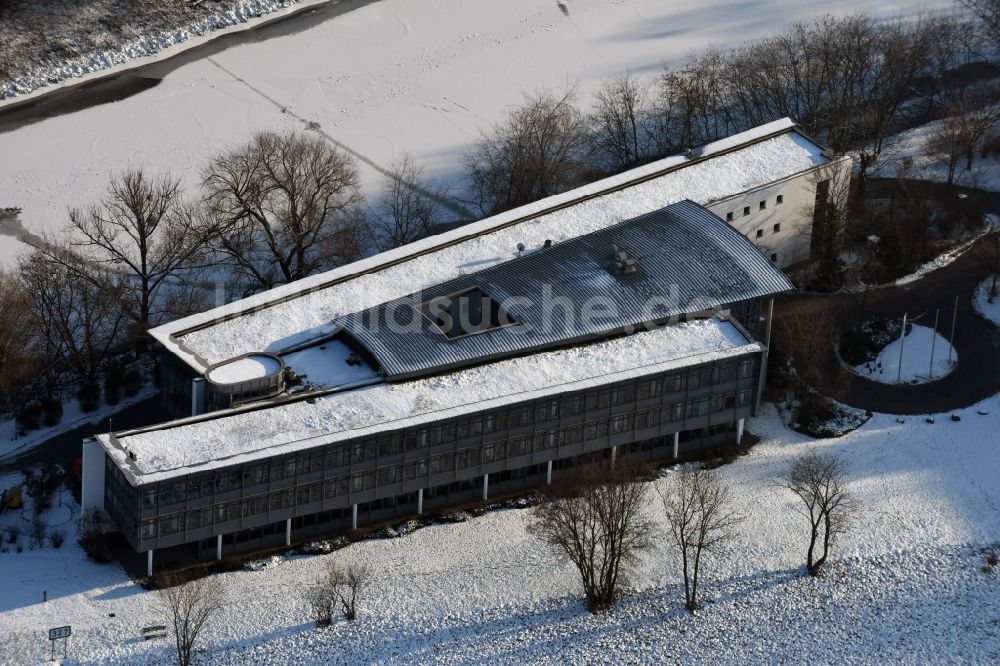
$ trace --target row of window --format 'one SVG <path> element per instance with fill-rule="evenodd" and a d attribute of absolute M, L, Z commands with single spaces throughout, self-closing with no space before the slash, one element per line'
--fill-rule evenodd
<path fill-rule="evenodd" d="M 141 536 L 143 540 L 177 533 L 291 508 L 429 476 L 458 470 L 578 443 L 648 428 L 710 413 L 749 405 L 752 391 L 743 390 L 694 401 L 681 402 L 595 420 L 580 424 L 487 443 L 483 445 L 435 455 L 429 458 L 392 465 L 315 482 L 277 491 L 142 521 Z"/>
<path fill-rule="evenodd" d="M 767 200 L 760 200 L 758 204 L 758 210 L 763 211 L 767 209 Z M 751 215 L 751 206 L 743 206 L 742 214 L 744 217 Z M 731 211 L 726 213 L 726 219 L 728 222 L 732 222 L 735 216 L 735 212 Z M 775 204 L 780 205 L 784 203 L 783 196 L 780 194 L 775 197 Z"/>
<path fill-rule="evenodd" d="M 727 364 L 700 368 L 603 390 L 564 396 L 470 418 L 447 421 L 420 429 L 402 430 L 274 460 L 245 468 L 192 477 L 169 485 L 147 487 L 142 494 L 142 507 L 149 509 L 260 485 L 273 481 L 334 469 L 451 442 L 472 438 L 486 437 L 512 429 L 554 421 L 558 419 L 661 397 L 665 395 L 753 377 L 755 359 L 751 357 Z"/>

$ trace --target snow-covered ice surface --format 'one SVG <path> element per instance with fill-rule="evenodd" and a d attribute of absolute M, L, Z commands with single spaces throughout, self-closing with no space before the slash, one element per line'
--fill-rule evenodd
<path fill-rule="evenodd" d="M 939 379 L 953 370 L 958 361 L 956 353 L 948 340 L 931 328 L 919 325 L 912 325 L 911 329 L 901 342 L 898 338 L 886 345 L 873 361 L 855 367 L 854 371 L 872 380 L 884 383 L 920 384 Z M 902 359 L 899 357 L 902 345 Z"/>
<path fill-rule="evenodd" d="M 167 73 L 159 85 L 123 100 L 49 118 L 0 134 L 0 206 L 23 206 L 23 224 L 31 232 L 57 234 L 67 222 L 66 208 L 95 202 L 105 190 L 109 174 L 135 164 L 181 177 L 189 188 L 197 183 L 198 173 L 211 155 L 261 129 L 303 129 L 302 121 L 319 123 L 322 129 L 360 156 L 366 190 L 377 190 L 381 169 L 404 151 L 412 153 L 431 175 L 453 184 L 461 169 L 461 154 L 525 92 L 579 83 L 580 102 L 586 106 L 601 80 L 628 70 L 651 78 L 663 63 L 710 44 L 724 46 L 771 34 L 796 18 L 828 12 L 869 11 L 881 16 L 916 12 L 914 4 L 898 0 L 875 4 L 858 0 L 788 2 L 773 0 L 741 5 L 715 0 L 692 4 L 678 0 L 573 0 L 566 17 L 555 2 L 468 0 L 382 0 L 359 4 L 341 16 L 293 34 L 245 43 Z M 922 6 L 951 7 L 950 1 L 932 0 Z"/>
<path fill-rule="evenodd" d="M 585 190 L 605 191 L 604 181 L 475 223 L 444 235 L 431 237 L 335 270 L 313 276 L 225 306 L 175 321 L 151 331 L 167 348 L 177 348 L 168 334 L 217 319 L 221 314 L 235 312 L 272 301 L 277 304 L 196 330 L 183 336 L 181 356 L 194 363 L 192 353 L 213 364 L 249 352 L 285 347 L 327 332 L 332 319 L 416 292 L 468 272 L 482 269 L 516 257 L 518 242 L 535 249 L 548 239 L 557 242 L 591 232 L 686 199 L 703 204 L 775 181 L 826 162 L 819 147 L 796 132 L 789 132 L 671 172 L 620 191 L 602 195 L 508 227 L 502 224 L 526 215 L 529 209 L 544 210 L 564 199 L 578 198 Z M 739 142 L 789 128 L 791 121 L 781 120 L 706 147 L 706 154 Z M 370 270 L 395 259 L 440 246 L 447 240 L 475 233 L 475 237 L 379 270 Z M 334 277 L 364 272 L 354 279 L 279 302 L 282 298 L 331 281 Z M 656 173 L 666 165 L 684 164 L 684 158 L 669 158 L 634 171 Z M 606 180 L 615 181 L 627 177 L 623 174 Z"/>
<path fill-rule="evenodd" d="M 993 303 L 989 302 L 989 290 L 992 285 L 992 278 L 987 278 L 976 290 L 973 297 L 973 304 L 976 310 L 985 318 L 993 322 L 1000 328 L 1000 294 L 993 298 Z M 1000 280 L 998 280 L 998 292 L 1000 292 Z"/>
<path fill-rule="evenodd" d="M 221 619 L 206 632 L 204 664 L 445 663 L 929 663 L 996 663 L 1000 656 L 1000 575 L 982 573 L 983 546 L 1000 540 L 1000 458 L 996 451 L 996 432 L 1000 431 L 1000 395 L 958 412 L 961 422 L 880 415 L 842 438 L 814 440 L 788 430 L 770 405 L 747 426 L 762 442 L 720 471 L 748 516 L 729 557 L 710 559 L 703 581 L 704 609 L 693 617 L 683 611 L 677 564 L 665 549 L 665 531 L 612 612 L 590 617 L 580 600 L 579 583 L 570 565 L 554 556 L 526 532 L 529 510 L 502 510 L 464 523 L 433 525 L 400 538 L 363 541 L 330 555 L 287 558 L 260 571 L 222 574 L 233 593 Z M 151 595 L 130 582 L 117 567 L 87 563 L 69 541 L 63 549 L 0 554 L 0 642 L 12 663 L 36 663 L 48 648 L 44 628 L 72 623 L 71 663 L 163 663 L 171 660 L 167 641 L 140 641 L 139 628 L 160 622 L 151 610 Z M 789 493 L 773 484 L 795 456 L 810 450 L 842 456 L 850 464 L 850 490 L 864 503 L 854 528 L 839 542 L 828 575 L 816 580 L 804 576 L 804 525 Z M 376 581 L 362 600 L 359 621 L 316 632 L 297 590 L 310 581 L 330 557 L 366 562 L 377 572 Z M 647 511 L 662 525 L 660 501 L 651 491 Z M 40 589 L 49 589 L 50 602 L 40 605 Z"/>
<path fill-rule="evenodd" d="M 267 408 L 213 416 L 203 420 L 119 437 L 118 441 L 136 456 L 131 462 L 123 449 L 109 444 L 107 435 L 97 436 L 113 456 L 147 476 L 136 480 L 140 483 L 160 480 L 176 469 L 186 474 L 199 465 L 224 459 L 233 464 L 256 457 L 328 443 L 340 438 L 364 436 L 391 422 L 398 427 L 408 425 L 403 419 L 437 420 L 462 415 L 470 404 L 482 409 L 587 387 L 595 377 L 607 382 L 660 372 L 670 369 L 760 350 L 760 344 L 752 343 L 728 321 L 706 319 L 674 325 L 581 346 L 535 354 L 529 359 L 508 359 L 420 380 L 373 386 Z"/>

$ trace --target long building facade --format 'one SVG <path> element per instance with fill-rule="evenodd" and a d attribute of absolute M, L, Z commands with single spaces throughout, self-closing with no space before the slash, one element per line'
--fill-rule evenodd
<path fill-rule="evenodd" d="M 152 330 L 162 349 L 162 397 L 178 419 L 147 428 L 98 435 L 83 444 L 83 508 L 106 510 L 132 549 L 147 556 L 147 566 L 279 546 L 540 487 L 581 461 L 631 459 L 662 461 L 690 459 L 741 442 L 745 420 L 757 412 L 765 377 L 773 296 L 791 288 L 770 248 L 732 221 L 751 198 L 774 235 L 805 214 L 798 200 L 820 189 L 825 170 L 844 168 L 785 122 L 706 148 L 679 185 L 674 166 L 654 165 L 618 189 L 609 184 L 516 211 Z M 650 209 L 650 201 L 675 198 L 674 190 L 703 187 L 696 167 L 731 181 L 704 205 L 686 199 Z M 647 210 L 628 218 L 624 193 L 632 192 Z M 781 165 L 773 163 L 782 150 L 790 153 Z"/>

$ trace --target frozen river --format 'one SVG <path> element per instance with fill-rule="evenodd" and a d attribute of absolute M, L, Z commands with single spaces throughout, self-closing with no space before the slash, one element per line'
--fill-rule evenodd
<path fill-rule="evenodd" d="M 22 207 L 21 222 L 31 232 L 54 234 L 65 224 L 67 207 L 87 204 L 101 195 L 110 174 L 132 164 L 179 175 L 192 190 L 209 155 L 259 129 L 301 129 L 308 122 L 317 122 L 325 133 L 358 156 L 368 192 L 379 187 L 379 170 L 401 152 L 408 151 L 434 175 L 454 183 L 461 175 L 461 155 L 509 105 L 519 102 L 524 92 L 578 84 L 582 103 L 604 78 L 626 71 L 653 76 L 665 62 L 707 45 L 728 46 L 778 31 L 793 19 L 824 12 L 877 11 L 881 16 L 913 10 L 913 3 L 901 1 L 873 5 L 857 0 L 759 0 L 755 2 L 656 0 L 566 0 L 567 16 L 555 0 L 344 1 L 331 19 L 319 21 L 306 15 L 286 21 L 278 30 L 250 37 L 228 48 L 210 48 L 205 55 L 142 70 L 132 83 L 135 94 L 27 123 L 19 122 L 0 134 L 0 207 Z M 0 234 L 0 264 L 17 254 L 13 241 Z"/>

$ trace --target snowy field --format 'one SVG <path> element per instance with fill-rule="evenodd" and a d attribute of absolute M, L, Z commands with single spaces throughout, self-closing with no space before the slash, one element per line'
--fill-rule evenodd
<path fill-rule="evenodd" d="M 778 31 L 797 17 L 864 10 L 883 16 L 917 11 L 917 4 L 900 0 L 873 5 L 859 0 L 809 1 L 765 0 L 744 6 L 715 0 L 694 5 L 676 0 L 573 0 L 565 16 L 556 2 L 464 0 L 439 0 L 417 3 L 398 0 L 359 3 L 343 15 L 294 34 L 238 46 L 168 73 L 158 86 L 118 102 L 50 118 L 0 135 L 0 206 L 22 206 L 24 226 L 32 232 L 55 234 L 65 225 L 67 207 L 95 201 L 107 185 L 108 175 L 131 164 L 174 173 L 191 188 L 208 157 L 259 129 L 302 129 L 310 121 L 358 156 L 368 193 L 378 188 L 380 170 L 403 152 L 411 152 L 430 174 L 454 185 L 461 174 L 461 155 L 507 107 L 520 101 L 524 92 L 577 84 L 583 105 L 602 80 L 627 70 L 652 78 L 664 63 L 710 45 L 729 46 Z M 919 5 L 950 9 L 952 2 L 934 0 Z M 0 252 L 9 261 L 13 252 Z"/>
<path fill-rule="evenodd" d="M 223 619 L 211 627 L 201 664 L 447 663 L 672 663 L 995 663 L 1000 657 L 1000 574 L 981 572 L 985 547 L 1000 541 L 1000 463 L 994 437 L 1000 426 L 1000 395 L 958 413 L 960 421 L 875 415 L 867 424 L 840 439 L 813 440 L 786 429 L 771 405 L 747 427 L 763 440 L 750 454 L 720 469 L 749 517 L 729 558 L 713 560 L 704 583 L 705 608 L 693 617 L 683 610 L 676 563 L 664 553 L 665 535 L 629 585 L 626 596 L 608 615 L 590 616 L 583 607 L 574 571 L 525 533 L 529 510 L 500 510 L 464 523 L 430 526 L 400 538 L 364 541 L 327 556 L 278 558 L 261 571 L 223 574 L 233 594 Z M 45 628 L 73 624 L 69 663 L 166 663 L 170 660 L 167 641 L 141 641 L 138 630 L 156 622 L 149 594 L 126 579 L 118 567 L 91 565 L 69 542 L 61 548 L 0 554 L 0 642 L 10 663 L 36 663 L 46 649 Z M 864 504 L 856 525 L 840 544 L 826 576 L 813 581 L 804 574 L 802 521 L 789 494 L 774 485 L 793 457 L 811 449 L 844 457 L 850 463 L 850 489 Z M 362 600 L 359 621 L 316 632 L 295 589 L 316 575 L 328 556 L 369 562 L 378 580 Z M 662 522 L 659 499 L 650 492 L 647 510 Z M 49 592 L 49 603 L 39 604 L 43 588 Z"/>
<path fill-rule="evenodd" d="M 929 147 L 935 133 L 939 131 L 943 120 L 931 122 L 901 133 L 891 138 L 886 144 L 876 166 L 871 175 L 879 177 L 889 177 L 902 176 L 911 178 L 943 182 L 947 181 L 947 164 L 944 158 L 935 154 Z M 954 182 L 959 185 L 990 190 L 1000 190 L 1000 161 L 995 154 L 984 158 L 977 151 L 974 157 L 971 170 L 965 170 L 965 159 L 961 160 L 954 177 Z"/>
<path fill-rule="evenodd" d="M 854 367 L 855 372 L 875 381 L 891 384 L 919 384 L 939 379 L 952 371 L 957 363 L 957 354 L 947 339 L 931 328 L 919 325 L 912 325 L 910 332 L 901 340 L 897 339 L 886 345 L 873 361 Z"/>

